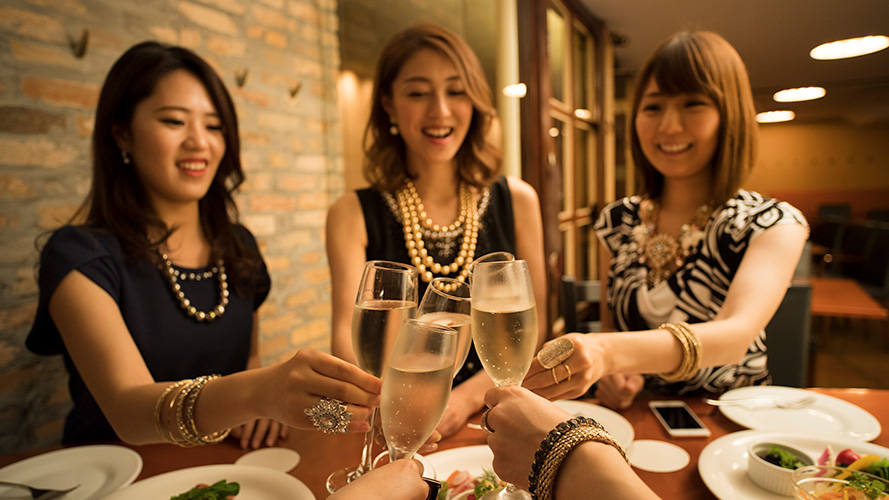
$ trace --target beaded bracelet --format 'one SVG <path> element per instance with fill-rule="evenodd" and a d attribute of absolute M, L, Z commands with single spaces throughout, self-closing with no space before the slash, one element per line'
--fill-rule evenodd
<path fill-rule="evenodd" d="M 683 322 L 676 323 L 665 323 L 659 326 L 659 329 L 664 329 L 671 333 L 680 343 L 682 347 L 683 353 L 682 359 L 678 368 L 674 371 L 668 373 L 658 374 L 662 379 L 668 382 L 677 382 L 689 380 L 700 370 L 703 354 L 702 346 L 696 334 L 692 331 L 687 323 Z"/>
<path fill-rule="evenodd" d="M 595 441 L 612 446 L 617 449 L 625 460 L 629 463 L 626 453 L 621 445 L 594 419 L 579 416 L 557 425 L 541 443 L 534 460 L 529 477 L 529 490 L 533 500 L 551 500 L 556 475 L 564 459 L 571 450 L 578 444 L 585 441 Z"/>

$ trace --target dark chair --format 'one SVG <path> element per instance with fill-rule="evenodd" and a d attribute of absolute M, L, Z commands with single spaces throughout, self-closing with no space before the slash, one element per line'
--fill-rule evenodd
<path fill-rule="evenodd" d="M 776 385 L 795 387 L 807 387 L 808 378 L 811 320 L 811 302 L 812 286 L 804 280 L 795 280 L 788 289 L 779 307 L 766 327 L 766 341 L 768 356 L 768 367 L 772 377 L 772 383 Z"/>
<path fill-rule="evenodd" d="M 866 215 L 866 220 L 872 221 L 883 222 L 889 222 L 889 210 L 883 209 L 876 209 L 874 210 L 869 210 Z"/>
<path fill-rule="evenodd" d="M 844 275 L 859 282 L 866 291 L 879 300 L 889 297 L 889 223 L 872 221 L 860 224 L 862 232 L 866 233 L 867 238 L 862 241 L 860 257 L 857 261 L 844 265 L 843 270 Z"/>
<path fill-rule="evenodd" d="M 561 291 L 560 296 L 561 310 L 564 321 L 566 333 L 575 332 L 588 333 L 601 331 L 601 322 L 599 318 L 599 306 L 601 299 L 601 282 L 597 280 L 578 280 L 570 276 L 562 276 L 561 281 Z"/>

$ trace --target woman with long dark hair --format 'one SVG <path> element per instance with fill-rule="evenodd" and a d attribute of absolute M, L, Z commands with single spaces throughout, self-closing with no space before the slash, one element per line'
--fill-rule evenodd
<path fill-rule="evenodd" d="M 259 324 L 257 310 L 269 293 L 271 280 L 252 234 L 240 224 L 233 194 L 243 180 L 236 110 L 220 78 L 204 60 L 187 49 L 147 41 L 132 47 L 117 60 L 107 76 L 100 95 L 92 140 L 93 174 L 90 194 L 70 224 L 55 231 L 42 250 L 39 275 L 40 297 L 35 321 L 27 340 L 28 349 L 43 355 L 62 354 L 70 376 L 69 387 L 74 406 L 65 422 L 63 443 L 119 439 L 136 444 L 166 441 L 182 444 L 203 444 L 220 441 L 231 427 L 243 446 L 272 445 L 291 426 L 310 429 L 314 423 L 327 432 L 365 431 L 370 408 L 378 404 L 380 382 L 353 366 L 317 350 L 303 349 L 281 365 L 261 368 L 258 353 Z M 350 423 L 349 411 L 358 417 Z"/>

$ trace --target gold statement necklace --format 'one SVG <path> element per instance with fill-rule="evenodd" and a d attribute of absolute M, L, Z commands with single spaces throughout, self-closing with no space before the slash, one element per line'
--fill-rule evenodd
<path fill-rule="evenodd" d="M 704 228 L 708 221 L 713 208 L 712 202 L 700 206 L 696 210 L 690 222 L 682 225 L 680 235 L 678 239 L 664 233 L 656 233 L 660 207 L 654 200 L 644 199 L 640 205 L 640 224 L 633 228 L 633 238 L 638 246 L 638 262 L 649 269 L 648 278 L 648 286 L 653 286 L 666 279 L 679 268 L 704 237 Z"/>
<path fill-rule="evenodd" d="M 458 281 L 464 282 L 468 276 L 468 268 L 474 258 L 477 241 L 479 221 L 479 212 L 474 200 L 470 187 L 464 183 L 460 183 L 459 192 L 460 213 L 456 221 L 449 225 L 442 227 L 428 218 L 422 202 L 411 180 L 407 179 L 404 186 L 397 192 L 397 200 L 402 220 L 406 247 L 412 262 L 418 269 L 420 278 L 427 283 L 432 281 L 434 273 L 446 276 L 456 272 Z M 462 226 L 463 232 L 458 253 L 453 262 L 443 265 L 434 261 L 424 243 L 423 230 L 431 231 L 433 235 L 438 236 L 457 231 Z M 443 285 L 442 289 L 449 288 L 449 285 Z"/>
<path fill-rule="evenodd" d="M 204 321 L 209 322 L 223 315 L 229 302 L 229 293 L 226 273 L 223 260 L 218 260 L 210 270 L 202 273 L 184 273 L 174 268 L 171 260 L 166 252 L 158 248 L 157 252 L 162 262 L 158 267 L 167 278 L 171 286 L 174 295 L 187 315 L 200 322 Z M 197 310 L 186 296 L 179 282 L 190 280 L 199 281 L 213 278 L 215 275 L 218 279 L 219 285 L 219 302 L 213 309 L 207 312 Z"/>

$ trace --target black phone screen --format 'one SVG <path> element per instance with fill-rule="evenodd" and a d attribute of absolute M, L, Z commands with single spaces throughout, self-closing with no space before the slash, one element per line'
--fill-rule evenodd
<path fill-rule="evenodd" d="M 653 408 L 663 419 L 669 427 L 676 429 L 701 429 L 702 427 L 696 420 L 692 414 L 685 408 L 680 406 L 658 406 Z"/>

